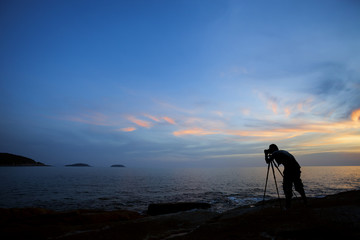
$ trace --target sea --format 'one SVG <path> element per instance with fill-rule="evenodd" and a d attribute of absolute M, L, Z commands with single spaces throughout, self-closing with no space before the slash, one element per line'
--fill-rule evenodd
<path fill-rule="evenodd" d="M 273 172 L 269 171 L 266 193 L 265 188 L 267 172 L 267 167 L 221 168 L 181 168 L 167 169 L 155 168 L 151 169 L 135 168 L 101 167 L 0 167 L 0 208 L 17 208 L 30 207 L 45 208 L 60 211 L 83 209 L 116 210 L 120 209 L 136 211 L 142 213 L 146 212 L 148 205 L 152 203 L 179 202 L 202 202 L 211 204 L 211 211 L 223 212 L 239 206 L 250 205 L 263 200 L 264 194 L 266 200 L 278 197 Z M 355 190 L 360 190 L 360 166 L 318 166 L 316 167 L 302 167 L 302 178 L 307 196 L 319 198 L 344 191 Z M 280 193 L 280 197 L 284 197 L 282 189 L 282 178 L 279 172 L 275 168 L 275 179 Z"/>

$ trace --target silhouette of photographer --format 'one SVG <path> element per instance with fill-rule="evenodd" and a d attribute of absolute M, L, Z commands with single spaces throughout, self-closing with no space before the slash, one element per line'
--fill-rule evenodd
<path fill-rule="evenodd" d="M 302 181 L 300 177 L 301 175 L 300 166 L 293 155 L 288 152 L 284 150 L 279 150 L 276 144 L 271 144 L 268 150 L 264 150 L 266 164 L 270 164 L 274 159 L 278 165 L 282 164 L 284 166 L 283 177 L 283 188 L 286 199 L 286 207 L 288 210 L 291 206 L 291 199 L 293 195 L 292 190 L 293 183 L 296 191 L 300 193 L 305 205 L 307 205 L 307 201 Z"/>

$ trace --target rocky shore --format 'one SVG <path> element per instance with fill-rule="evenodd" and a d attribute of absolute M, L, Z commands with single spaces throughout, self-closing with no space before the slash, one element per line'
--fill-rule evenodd
<path fill-rule="evenodd" d="M 45 209 L 28 208 L 24 209 L 0 209 L 0 239 L 62 239 L 67 240 L 72 239 L 76 240 L 85 239 L 171 239 L 175 240 L 196 239 L 317 239 L 360 239 L 360 191 L 349 191 L 321 198 L 315 198 L 309 199 L 309 206 L 305 207 L 300 200 L 295 200 L 292 209 L 286 211 L 281 209 L 277 200 L 271 200 L 251 206 L 244 206 L 222 213 L 217 213 L 207 209 L 193 210 L 156 216 L 142 215 L 138 213 L 124 210 L 114 211 L 82 210 L 63 212 L 57 212 Z"/>

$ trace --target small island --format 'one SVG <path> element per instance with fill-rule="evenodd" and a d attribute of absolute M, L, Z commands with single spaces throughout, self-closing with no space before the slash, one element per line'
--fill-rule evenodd
<path fill-rule="evenodd" d="M 90 167 L 90 165 L 83 163 L 77 163 L 73 164 L 65 165 L 67 167 Z"/>
<path fill-rule="evenodd" d="M 126 166 L 119 164 L 114 164 L 116 165 L 111 165 L 111 167 L 122 167 L 122 168 Z"/>
<path fill-rule="evenodd" d="M 49 166 L 45 164 L 40 162 L 37 162 L 32 159 L 25 157 L 13 154 L 7 153 L 0 153 L 0 166 Z"/>

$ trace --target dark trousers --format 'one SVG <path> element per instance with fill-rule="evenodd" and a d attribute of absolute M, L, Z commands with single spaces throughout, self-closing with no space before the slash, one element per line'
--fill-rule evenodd
<path fill-rule="evenodd" d="M 307 203 L 306 197 L 302 181 L 300 177 L 301 173 L 301 171 L 296 171 L 292 172 L 284 172 L 283 183 L 283 188 L 286 199 L 286 206 L 288 209 L 291 205 L 291 199 L 293 195 L 292 190 L 292 186 L 294 185 L 296 191 L 299 192 L 305 204 Z"/>

